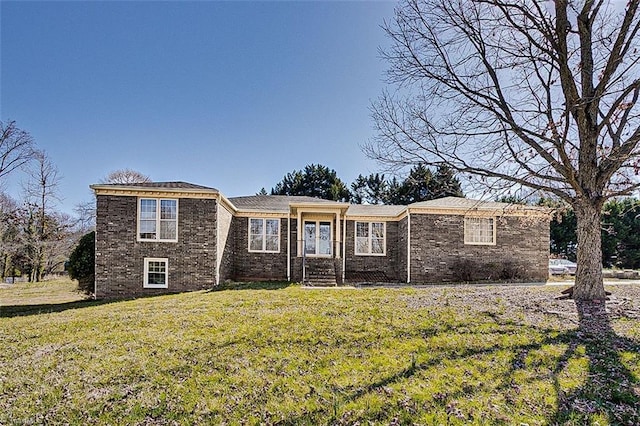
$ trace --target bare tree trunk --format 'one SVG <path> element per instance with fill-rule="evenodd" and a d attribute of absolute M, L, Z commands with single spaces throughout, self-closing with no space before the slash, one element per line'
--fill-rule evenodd
<path fill-rule="evenodd" d="M 1 277 L 3 281 L 4 281 L 7 272 L 8 260 L 9 255 L 6 253 L 4 253 L 2 257 L 2 266 Z"/>
<path fill-rule="evenodd" d="M 595 205 L 589 202 L 577 203 L 574 208 L 576 214 L 578 243 L 577 250 L 577 268 L 575 285 L 573 293 L 573 298 L 577 300 L 605 300 L 606 296 L 603 283 L 602 266 L 601 223 L 601 205 L 597 203 Z"/>

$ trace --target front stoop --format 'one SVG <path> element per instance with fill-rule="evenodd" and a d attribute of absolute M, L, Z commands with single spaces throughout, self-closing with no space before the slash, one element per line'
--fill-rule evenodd
<path fill-rule="evenodd" d="M 306 272 L 304 282 L 305 285 L 310 286 L 319 286 L 323 287 L 332 286 L 337 286 L 341 280 L 338 274 L 338 271 L 335 263 L 341 259 L 327 258 L 306 258 Z"/>

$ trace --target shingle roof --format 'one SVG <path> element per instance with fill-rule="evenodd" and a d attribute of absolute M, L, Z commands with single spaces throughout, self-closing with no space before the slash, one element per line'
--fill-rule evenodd
<path fill-rule="evenodd" d="M 406 206 L 398 205 L 355 205 L 350 205 L 350 206 L 347 212 L 347 216 L 370 216 L 391 217 L 395 217 L 401 214 L 406 208 Z"/>
<path fill-rule="evenodd" d="M 305 196 L 268 195 L 257 195 L 253 196 L 248 196 L 232 197 L 227 199 L 238 209 L 241 210 L 259 210 L 277 212 L 289 212 L 291 202 L 292 203 L 303 203 L 326 204 L 331 205 L 342 204 L 334 201 L 321 199 L 313 197 Z"/>
<path fill-rule="evenodd" d="M 156 182 L 134 183 L 130 183 L 126 184 L 122 183 L 108 183 L 91 185 L 90 187 L 94 189 L 98 188 L 103 189 L 111 188 L 116 189 L 158 189 L 177 190 L 200 191 L 219 193 L 218 189 L 180 181 L 172 181 L 170 182 Z"/>
<path fill-rule="evenodd" d="M 120 186 L 137 187 L 150 188 L 173 189 L 197 189 L 218 191 L 217 189 L 200 185 L 190 183 L 181 181 L 172 181 L 168 182 L 150 182 L 142 183 L 120 184 L 105 184 L 105 186 Z"/>
<path fill-rule="evenodd" d="M 508 203 L 484 201 L 457 197 L 445 197 L 442 198 L 414 203 L 409 205 L 410 208 L 441 209 L 474 210 L 494 210 L 511 211 L 520 210 L 545 211 L 546 209 L 539 207 Z"/>

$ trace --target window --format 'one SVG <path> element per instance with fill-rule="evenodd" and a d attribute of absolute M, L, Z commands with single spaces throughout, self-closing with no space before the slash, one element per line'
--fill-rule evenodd
<path fill-rule="evenodd" d="M 385 255 L 386 247 L 385 241 L 386 229 L 385 222 L 356 222 L 356 227 L 355 250 L 356 255 Z"/>
<path fill-rule="evenodd" d="M 464 220 L 464 244 L 487 245 L 495 245 L 495 218 L 466 217 Z"/>
<path fill-rule="evenodd" d="M 164 258 L 144 258 L 144 288 L 168 288 L 168 259 Z"/>
<path fill-rule="evenodd" d="M 177 200 L 173 199 L 145 199 L 143 198 L 139 200 L 139 220 L 138 239 L 145 241 L 177 241 Z"/>
<path fill-rule="evenodd" d="M 280 250 L 279 244 L 280 240 L 280 219 L 249 218 L 249 252 L 279 252 Z"/>

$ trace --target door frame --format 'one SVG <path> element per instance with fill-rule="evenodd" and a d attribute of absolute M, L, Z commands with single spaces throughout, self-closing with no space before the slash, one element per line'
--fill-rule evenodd
<path fill-rule="evenodd" d="M 334 237 L 333 239 L 334 231 L 334 225 L 332 220 L 328 219 L 303 219 L 303 246 L 304 256 L 313 257 L 326 257 L 331 258 L 334 254 Z M 320 232 L 319 232 L 321 224 L 329 224 L 329 246 L 330 254 L 317 253 L 320 247 Z M 315 228 L 315 253 L 306 253 L 306 245 L 307 237 L 306 230 L 307 224 L 313 224 Z"/>

